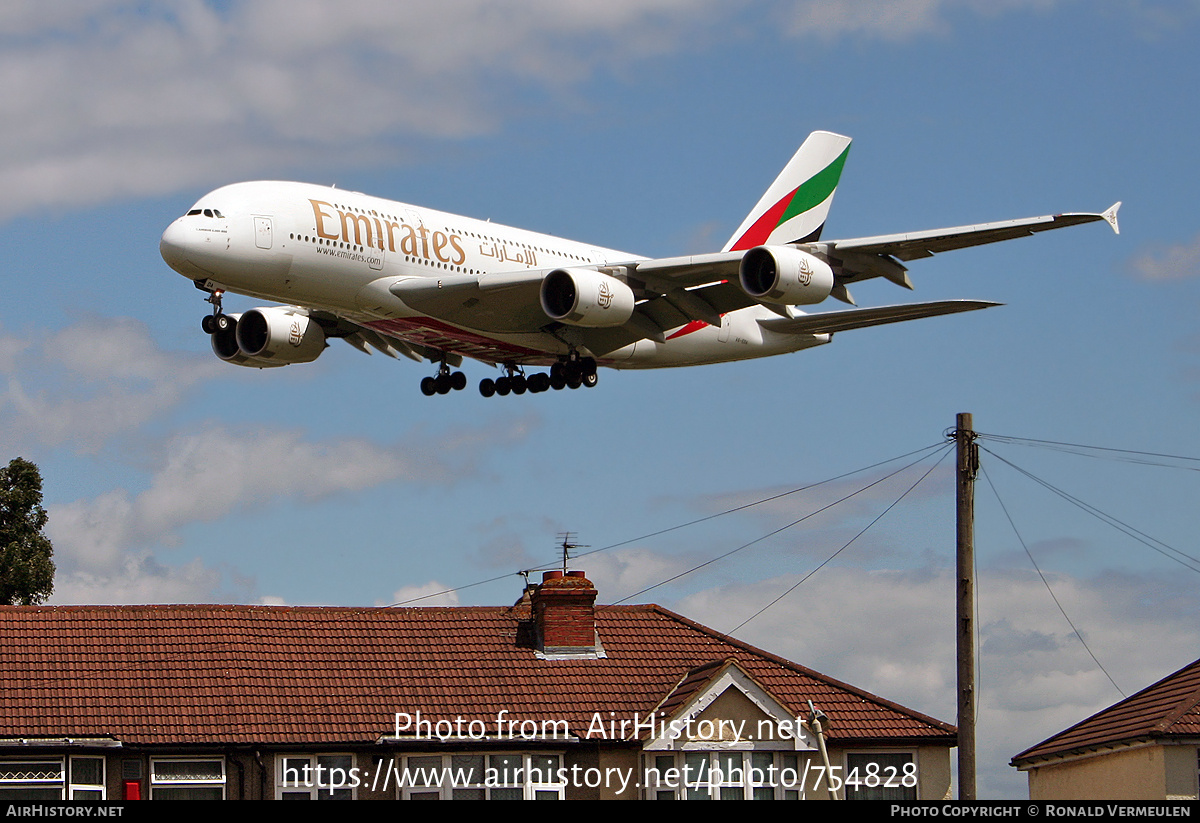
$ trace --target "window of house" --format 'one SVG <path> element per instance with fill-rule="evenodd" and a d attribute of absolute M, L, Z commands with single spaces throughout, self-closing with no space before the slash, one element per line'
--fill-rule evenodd
<path fill-rule="evenodd" d="M 64 776 L 64 762 L 62 758 L 56 759 L 37 759 L 0 762 L 0 796 L 5 802 L 16 801 L 63 800 Z"/>
<path fill-rule="evenodd" d="M 917 786 L 918 778 L 915 754 L 911 752 L 854 752 L 846 754 L 843 791 L 846 800 L 863 800 L 914 801 L 918 799 Z"/>
<path fill-rule="evenodd" d="M 0 801 L 79 800 L 105 800 L 105 785 L 104 757 L 91 756 L 71 756 L 52 758 L 38 758 L 0 761 Z"/>
<path fill-rule="evenodd" d="M 562 769 L 562 757 L 558 754 L 524 753 L 496 753 L 490 754 L 460 753 L 394 757 L 391 785 L 399 785 L 401 799 L 432 799 L 455 800 L 485 799 L 494 800 L 506 799 L 517 800 L 564 799 L 566 786 Z"/>
<path fill-rule="evenodd" d="M 72 800 L 101 800 L 106 799 L 105 788 L 105 761 L 103 757 L 94 757 L 72 756 L 69 760 L 69 776 L 68 797 Z"/>
<path fill-rule="evenodd" d="M 152 758 L 150 768 L 150 799 L 181 799 L 185 800 L 224 799 L 226 778 L 224 757 L 214 758 Z"/>
<path fill-rule="evenodd" d="M 713 799 L 740 800 L 804 799 L 804 778 L 813 786 L 814 776 L 806 769 L 810 756 L 806 753 L 770 751 L 702 751 L 692 751 L 649 754 L 644 758 L 646 797 L 656 799 Z"/>
<path fill-rule="evenodd" d="M 281 755 L 276 757 L 275 798 L 285 800 L 356 800 L 356 784 L 358 780 L 353 754 L 337 754 L 319 755 Z"/>

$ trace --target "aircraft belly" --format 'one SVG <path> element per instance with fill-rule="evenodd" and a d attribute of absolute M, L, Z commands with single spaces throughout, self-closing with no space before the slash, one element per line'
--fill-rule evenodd
<path fill-rule="evenodd" d="M 685 328 L 661 344 L 652 340 L 639 340 L 633 347 L 633 352 L 627 361 L 613 367 L 623 369 L 681 367 L 712 364 L 759 358 L 792 352 L 829 342 L 831 335 L 793 335 L 777 333 L 762 329 L 755 318 L 762 309 L 751 309 L 725 315 L 722 326 L 715 327 L 704 324 L 691 329 Z"/>
<path fill-rule="evenodd" d="M 549 366 L 568 352 L 567 347 L 547 334 L 497 334 L 462 328 L 428 317 L 414 316 L 408 317 L 369 320 L 361 324 L 377 331 L 396 337 L 414 345 L 459 354 L 477 360 L 490 363 L 511 362 L 526 365 Z"/>

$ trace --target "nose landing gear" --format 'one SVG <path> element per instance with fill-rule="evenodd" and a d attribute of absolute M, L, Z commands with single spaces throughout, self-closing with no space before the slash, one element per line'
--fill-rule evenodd
<path fill-rule="evenodd" d="M 222 304 L 223 289 L 210 289 L 204 286 L 201 281 L 196 281 L 197 288 L 208 292 L 209 296 L 204 301 L 213 305 L 213 313 L 202 318 L 202 328 L 205 333 L 211 335 L 219 331 L 224 333 L 233 327 L 235 320 L 223 313 Z"/>

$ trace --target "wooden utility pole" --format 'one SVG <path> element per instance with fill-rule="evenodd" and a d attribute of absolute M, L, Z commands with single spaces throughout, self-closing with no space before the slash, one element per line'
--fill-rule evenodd
<path fill-rule="evenodd" d="M 976 800 L 974 622 L 974 483 L 978 468 L 978 448 L 975 442 L 972 413 L 958 413 L 955 434 L 957 453 L 957 603 L 956 620 L 957 636 L 958 728 L 958 764 L 959 800 Z"/>

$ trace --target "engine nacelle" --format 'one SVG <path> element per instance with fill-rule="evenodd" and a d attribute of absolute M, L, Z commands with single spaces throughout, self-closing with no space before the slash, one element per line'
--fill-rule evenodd
<path fill-rule="evenodd" d="M 253 309 L 243 314 L 237 321 L 235 328 L 236 343 L 240 353 L 251 361 L 244 364 L 258 367 L 313 362 L 327 346 L 323 330 L 304 313 L 288 307 L 266 307 Z"/>
<path fill-rule="evenodd" d="M 224 314 L 223 317 L 231 322 L 223 328 L 219 327 L 211 334 L 210 341 L 213 352 L 222 360 L 235 365 L 252 366 L 261 368 L 271 364 L 251 362 L 252 358 L 250 358 L 241 351 L 236 338 L 236 328 L 242 314 Z"/>
<path fill-rule="evenodd" d="M 636 299 L 634 293 L 624 282 L 601 272 L 585 269 L 561 268 L 549 272 L 542 281 L 540 292 L 541 305 L 547 316 L 557 321 L 576 326 L 598 328 L 622 326 L 633 315 Z"/>
<path fill-rule="evenodd" d="M 831 294 L 834 284 L 834 275 L 829 265 L 819 258 L 800 250 L 785 246 L 758 246 L 746 252 L 740 264 L 739 278 L 742 289 L 753 298 L 765 302 L 787 305 L 803 305 L 820 303 Z"/>
<path fill-rule="evenodd" d="M 244 314 L 226 314 L 221 316 L 233 322 L 222 328 L 218 327 L 211 336 L 211 345 L 214 352 L 221 360 L 236 365 L 257 368 L 275 367 L 315 360 L 326 346 L 324 332 L 305 315 L 284 307 L 256 308 Z"/>

